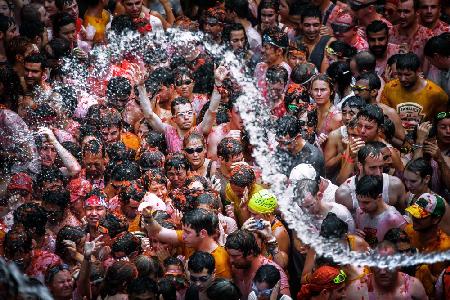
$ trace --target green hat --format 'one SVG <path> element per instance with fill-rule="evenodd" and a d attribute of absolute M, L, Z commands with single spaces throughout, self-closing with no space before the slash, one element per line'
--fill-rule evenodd
<path fill-rule="evenodd" d="M 438 195 L 429 193 L 423 193 L 414 203 L 414 204 L 406 208 L 405 211 L 409 212 L 414 218 L 419 219 L 425 218 L 431 215 L 433 216 L 440 217 L 444 215 L 445 211 L 445 203 L 443 198 Z"/>
<path fill-rule="evenodd" d="M 267 214 L 271 213 L 276 209 L 277 205 L 277 199 L 275 195 L 268 190 L 266 189 L 262 189 L 252 195 L 248 203 L 248 208 L 252 211 L 256 213 L 263 214 Z"/>

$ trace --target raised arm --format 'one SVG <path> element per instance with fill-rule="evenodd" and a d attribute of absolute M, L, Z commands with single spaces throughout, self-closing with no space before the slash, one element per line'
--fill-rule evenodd
<path fill-rule="evenodd" d="M 221 96 L 218 90 L 222 87 L 222 81 L 226 78 L 228 74 L 228 70 L 223 66 L 219 66 L 215 71 L 215 83 L 213 92 L 211 98 L 209 107 L 204 116 L 203 121 L 199 124 L 199 128 L 203 134 L 209 134 L 214 123 L 217 111 L 221 100 Z"/>
<path fill-rule="evenodd" d="M 152 214 L 150 209 L 146 208 L 142 214 L 142 220 L 143 226 L 147 232 L 148 236 L 153 236 L 162 242 L 177 246 L 179 245 L 179 242 L 177 234 L 175 230 L 163 228 L 158 222 L 153 219 Z"/>
<path fill-rule="evenodd" d="M 151 101 L 148 97 L 148 96 L 147 92 L 143 83 L 141 82 L 138 86 L 139 98 L 139 102 L 144 116 L 149 123 L 151 127 L 155 130 L 159 132 L 164 133 L 166 125 L 162 121 L 159 117 L 153 110 L 156 104 L 156 97 L 153 97 Z"/>
<path fill-rule="evenodd" d="M 77 175 L 81 170 L 81 166 L 73 155 L 59 143 L 53 132 L 50 128 L 46 127 L 39 127 L 39 133 L 46 136 L 47 140 L 54 146 L 60 158 L 67 170 L 68 175 L 73 177 Z"/>

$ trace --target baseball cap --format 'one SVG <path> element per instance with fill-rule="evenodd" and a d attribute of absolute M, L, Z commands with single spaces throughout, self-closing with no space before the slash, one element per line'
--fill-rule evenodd
<path fill-rule="evenodd" d="M 293 168 L 288 178 L 292 181 L 297 181 L 305 179 L 314 180 L 316 180 L 318 175 L 316 171 L 312 165 L 310 164 L 301 163 Z"/>
<path fill-rule="evenodd" d="M 434 194 L 429 193 L 425 193 L 420 195 L 418 199 L 414 202 L 415 203 L 404 210 L 409 213 L 415 218 L 420 219 L 425 218 L 431 215 L 438 217 L 443 216 L 445 211 L 445 200 L 441 196 Z"/>
<path fill-rule="evenodd" d="M 277 205 L 277 199 L 275 195 L 268 190 L 266 189 L 262 189 L 252 195 L 248 203 L 248 208 L 256 213 L 264 214 L 268 214 L 273 212 L 276 209 Z"/>
<path fill-rule="evenodd" d="M 20 173 L 17 173 L 12 176 L 7 188 L 8 191 L 15 190 L 24 190 L 29 192 L 30 194 L 32 191 L 32 178 L 27 174 L 23 172 L 18 172 Z"/>

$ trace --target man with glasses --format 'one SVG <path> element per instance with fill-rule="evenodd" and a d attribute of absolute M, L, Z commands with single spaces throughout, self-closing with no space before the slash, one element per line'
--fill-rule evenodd
<path fill-rule="evenodd" d="M 421 58 L 423 57 L 423 49 L 426 42 L 433 34 L 431 30 L 419 24 L 417 13 L 419 9 L 419 1 L 411 0 L 400 0 L 397 9 L 399 16 L 399 24 L 394 26 L 389 37 L 389 42 L 401 46 L 406 52 L 409 51 L 413 52 Z"/>
<path fill-rule="evenodd" d="M 302 136 L 302 123 L 295 117 L 290 115 L 286 115 L 276 121 L 275 129 L 276 131 L 276 142 L 278 143 L 276 155 L 276 159 L 280 162 L 280 173 L 288 176 L 294 167 L 302 163 L 306 163 L 311 164 L 318 173 L 322 176 L 324 176 L 325 170 L 325 164 L 322 152 L 317 148 L 304 140 Z"/>
<path fill-rule="evenodd" d="M 190 285 L 186 292 L 185 297 L 186 300 L 201 299 L 208 299 L 206 293 L 207 289 L 211 285 L 215 278 L 215 262 L 214 258 L 210 253 L 201 251 L 197 251 L 190 256 L 188 263 L 188 268 Z"/>
<path fill-rule="evenodd" d="M 248 300 L 268 300 L 274 297 L 279 300 L 292 300 L 291 296 L 283 295 L 279 295 L 279 286 L 278 282 L 280 279 L 280 273 L 277 268 L 271 265 L 262 265 L 257 271 L 253 280 L 252 288 L 252 292 L 248 295 Z"/>
<path fill-rule="evenodd" d="M 355 17 L 348 11 L 343 10 L 339 13 L 336 18 L 331 24 L 331 29 L 332 27 L 334 37 L 338 40 L 346 43 L 354 47 L 359 51 L 363 51 L 368 49 L 368 44 L 366 40 L 358 34 L 358 29 L 357 29 Z"/>
<path fill-rule="evenodd" d="M 348 3 L 350 7 L 358 21 L 359 26 L 363 27 L 364 30 L 367 26 L 374 21 L 378 21 L 383 22 L 390 28 L 392 27 L 392 24 L 384 18 L 381 14 L 377 12 L 378 1 L 374 0 L 349 0 Z"/>

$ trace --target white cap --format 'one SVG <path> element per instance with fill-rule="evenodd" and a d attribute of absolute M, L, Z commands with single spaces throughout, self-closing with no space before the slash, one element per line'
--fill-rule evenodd
<path fill-rule="evenodd" d="M 311 164 L 307 164 L 303 163 L 294 167 L 291 172 L 289 178 L 292 181 L 301 180 L 303 179 L 316 180 L 317 176 L 317 172 Z"/>
<path fill-rule="evenodd" d="M 165 211 L 166 211 L 167 207 L 165 203 L 159 197 L 152 193 L 147 192 L 144 197 L 138 208 L 139 213 L 140 212 L 144 210 L 144 208 L 150 207 L 152 211 L 160 210 Z"/>

